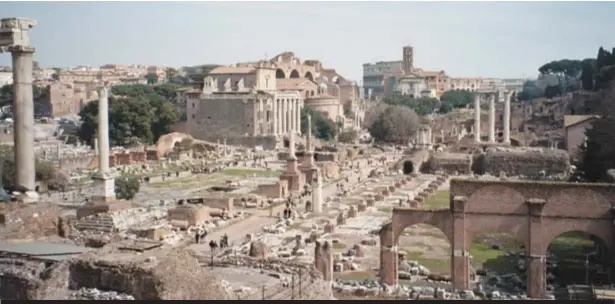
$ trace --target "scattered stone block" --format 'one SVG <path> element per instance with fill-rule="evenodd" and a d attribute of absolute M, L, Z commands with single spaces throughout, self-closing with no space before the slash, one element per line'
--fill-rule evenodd
<path fill-rule="evenodd" d="M 345 216 L 343 211 L 341 211 L 338 216 L 337 219 L 337 224 L 338 226 L 343 225 L 347 224 L 346 223 L 346 216 Z"/>
<path fill-rule="evenodd" d="M 367 204 L 365 202 L 361 202 L 358 206 L 358 212 L 365 212 L 367 208 Z"/>
<path fill-rule="evenodd" d="M 334 226 L 331 222 L 327 222 L 327 223 L 324 227 L 324 232 L 327 233 L 333 233 L 335 229 L 335 224 Z"/>
<path fill-rule="evenodd" d="M 268 251 L 267 247 L 265 243 L 261 241 L 252 241 L 250 245 L 249 256 L 251 257 L 265 259 L 267 256 L 267 251 Z"/>
<path fill-rule="evenodd" d="M 352 218 L 356 217 L 357 213 L 355 207 L 351 205 L 348 211 L 348 215 L 347 216 L 348 218 Z"/>
<path fill-rule="evenodd" d="M 375 239 L 365 239 L 360 242 L 361 245 L 370 246 L 376 246 L 378 243 L 379 242 Z"/>

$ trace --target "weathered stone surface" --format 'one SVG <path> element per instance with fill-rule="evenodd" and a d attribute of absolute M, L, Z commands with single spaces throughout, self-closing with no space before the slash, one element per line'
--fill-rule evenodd
<path fill-rule="evenodd" d="M 161 249 L 148 251 L 147 255 L 140 255 L 129 258 L 124 258 L 112 249 L 86 254 L 71 262 L 70 268 L 71 278 L 70 284 L 71 289 L 90 288 L 96 288 L 104 290 L 112 290 L 132 295 L 136 300 L 168 300 L 191 299 L 206 299 L 215 300 L 228 299 L 228 295 L 221 286 L 221 281 L 199 266 L 197 259 L 184 249 Z"/>
<path fill-rule="evenodd" d="M 252 241 L 250 244 L 249 255 L 250 257 L 259 258 L 266 258 L 268 249 L 265 243 L 259 240 L 255 240 L 257 241 Z"/>

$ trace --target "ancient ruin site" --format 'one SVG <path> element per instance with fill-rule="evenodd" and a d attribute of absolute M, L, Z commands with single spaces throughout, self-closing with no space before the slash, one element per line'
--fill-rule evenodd
<path fill-rule="evenodd" d="M 0 20 L 0 54 L 12 56 L 10 123 L 3 117 L 0 140 L 0 300 L 517 300 L 540 299 L 545 300 L 614 298 L 611 251 L 615 237 L 615 184 L 581 181 L 580 158 L 588 155 L 592 123 L 602 118 L 596 115 L 569 115 L 572 108 L 581 108 L 603 91 L 573 92 L 521 101 L 523 85 L 515 88 L 493 80 L 481 80 L 467 88 L 452 85 L 441 91 L 438 86 L 445 72 L 428 72 L 414 66 L 414 48 L 406 45 L 397 71 L 383 73 L 378 93 L 370 89 L 367 97 L 360 86 L 316 59 L 302 60 L 289 50 L 264 60 L 212 66 L 194 77 L 155 68 L 127 83 L 128 75 L 108 78 L 102 69 L 87 86 L 86 102 L 73 120 L 53 114 L 35 116 L 34 45 L 29 38 L 37 23 L 26 18 L 5 18 Z M 87 73 L 61 70 L 56 78 L 71 77 L 70 86 L 80 84 Z M 446 93 L 467 96 L 466 105 L 445 107 Z M 423 112 L 408 101 L 430 100 L 439 105 Z M 595 170 L 615 181 L 615 170 L 606 167 Z M 170 84 L 184 76 L 188 82 Z M 383 86 L 390 79 L 392 90 Z"/>

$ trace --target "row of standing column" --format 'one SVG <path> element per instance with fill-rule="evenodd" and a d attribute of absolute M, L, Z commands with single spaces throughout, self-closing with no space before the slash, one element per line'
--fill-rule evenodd
<path fill-rule="evenodd" d="M 300 100 L 296 99 L 275 99 L 272 113 L 273 119 L 272 118 L 273 123 L 272 130 L 273 134 L 277 135 L 281 134 L 285 134 L 293 130 L 297 133 L 300 133 L 300 115 L 302 107 Z M 263 119 L 263 123 L 267 123 L 265 119 Z M 264 128 L 265 130 L 268 128 Z"/>
<path fill-rule="evenodd" d="M 490 143 L 496 143 L 495 128 L 495 94 L 490 94 L 489 99 L 489 118 L 488 141 Z M 505 101 L 504 107 L 503 124 L 503 143 L 508 144 L 510 143 L 510 99 L 508 95 Z M 475 94 L 475 122 L 474 131 L 475 141 L 480 144 L 481 141 L 481 109 L 480 104 L 481 102 L 479 94 Z"/>

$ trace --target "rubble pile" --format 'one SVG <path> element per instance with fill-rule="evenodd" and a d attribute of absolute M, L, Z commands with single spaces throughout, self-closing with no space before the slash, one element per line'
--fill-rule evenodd
<path fill-rule="evenodd" d="M 99 290 L 95 288 L 82 288 L 77 291 L 72 293 L 70 297 L 67 298 L 67 300 L 135 300 L 135 298 L 131 295 L 123 293 L 119 293 L 115 291 L 105 291 Z"/>
<path fill-rule="evenodd" d="M 0 227 L 0 239 L 35 239 L 43 237 L 58 235 L 59 225 L 61 214 L 61 209 L 56 205 L 48 203 L 28 204 L 8 203 L 0 204 L 0 215 L 3 215 L 4 223 Z"/>

